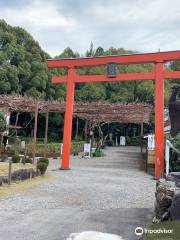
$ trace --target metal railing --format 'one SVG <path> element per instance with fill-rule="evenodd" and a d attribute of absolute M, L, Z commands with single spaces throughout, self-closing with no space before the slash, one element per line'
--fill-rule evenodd
<path fill-rule="evenodd" d="M 170 149 L 172 149 L 178 154 L 180 154 L 180 151 L 174 147 L 172 143 L 168 140 L 166 140 L 165 153 L 166 168 L 166 176 L 169 174 L 170 164 L 169 165 L 170 161 Z"/>

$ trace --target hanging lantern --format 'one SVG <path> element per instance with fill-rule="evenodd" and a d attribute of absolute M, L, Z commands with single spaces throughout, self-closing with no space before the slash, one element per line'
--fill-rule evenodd
<path fill-rule="evenodd" d="M 112 62 L 108 63 L 107 64 L 107 76 L 110 77 L 116 77 L 116 63 Z"/>

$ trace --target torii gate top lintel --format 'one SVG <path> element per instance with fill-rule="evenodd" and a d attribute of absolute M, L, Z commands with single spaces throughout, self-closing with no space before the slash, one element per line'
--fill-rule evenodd
<path fill-rule="evenodd" d="M 106 56 L 102 56 L 83 58 L 72 58 L 52 59 L 48 59 L 48 66 L 51 68 L 64 67 L 73 68 L 83 67 L 98 66 L 105 65 L 110 62 L 114 62 L 120 64 L 134 64 L 149 63 L 164 62 L 180 60 L 180 50 L 176 51 L 159 52 L 153 53 L 142 53 L 128 54 L 116 55 Z"/>
<path fill-rule="evenodd" d="M 68 68 L 68 74 L 64 76 L 54 76 L 51 81 L 56 84 L 63 83 L 67 83 L 66 108 L 64 128 L 63 150 L 62 159 L 61 169 L 69 169 L 70 150 L 71 144 L 72 122 L 73 109 L 74 101 L 74 95 L 75 83 L 88 82 L 100 82 L 119 81 L 146 80 L 154 80 L 155 84 L 154 97 L 155 95 L 155 177 L 159 177 L 163 174 L 164 170 L 164 79 L 173 79 L 180 78 L 180 71 L 172 71 L 164 69 L 164 63 L 171 61 L 175 61 L 180 60 L 180 51 L 167 51 L 169 52 L 146 53 L 130 54 L 126 55 L 112 56 L 106 56 L 89 58 L 69 59 L 52 59 L 48 60 L 48 66 L 51 68 Z M 123 64 L 140 64 L 153 63 L 155 66 L 153 70 L 149 72 L 135 73 L 125 73 L 115 74 L 114 76 L 102 75 L 78 75 L 76 69 L 83 67 L 89 67 L 100 66 L 110 64 L 108 63 Z"/>

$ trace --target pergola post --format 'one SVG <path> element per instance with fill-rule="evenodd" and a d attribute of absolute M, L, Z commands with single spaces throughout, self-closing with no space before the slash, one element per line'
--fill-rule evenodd
<path fill-rule="evenodd" d="M 49 115 L 49 110 L 47 110 L 46 114 L 46 118 L 45 133 L 44 146 L 45 146 L 44 153 L 44 157 L 46 157 L 47 153 L 47 149 L 48 135 L 48 129 Z"/>
<path fill-rule="evenodd" d="M 116 134 L 116 146 L 118 146 L 118 139 Z"/>
<path fill-rule="evenodd" d="M 144 128 L 144 107 L 142 110 L 141 124 L 141 127 L 140 138 L 141 152 L 142 154 L 143 150 L 143 142 Z"/>
<path fill-rule="evenodd" d="M 72 125 L 73 108 L 74 102 L 74 93 L 75 83 L 74 83 L 76 75 L 76 71 L 75 68 L 69 68 L 68 71 L 67 85 L 66 104 L 66 108 L 64 124 L 64 129 L 63 144 L 62 161 L 60 169 L 63 170 L 68 170 L 69 168 L 70 153 L 71 147 L 71 143 Z"/>
<path fill-rule="evenodd" d="M 34 134 L 33 138 L 34 136 L 33 143 L 33 163 L 35 163 L 35 159 L 36 149 L 37 133 L 37 128 L 38 114 L 38 102 L 36 102 L 35 109 L 34 124 Z"/>
<path fill-rule="evenodd" d="M 77 143 L 78 141 L 78 134 L 79 130 L 78 132 L 79 128 L 79 124 L 78 115 L 76 118 L 76 132 L 75 139 Z"/>
<path fill-rule="evenodd" d="M 162 176 L 164 168 L 164 87 L 163 68 L 163 62 L 157 62 L 155 65 L 155 178 L 158 178 Z"/>
<path fill-rule="evenodd" d="M 85 121 L 84 133 L 84 137 L 86 142 L 87 142 L 87 138 L 88 130 L 88 120 Z"/>
<path fill-rule="evenodd" d="M 3 152 L 3 133 L 1 131 L 0 136 L 0 156 Z"/>

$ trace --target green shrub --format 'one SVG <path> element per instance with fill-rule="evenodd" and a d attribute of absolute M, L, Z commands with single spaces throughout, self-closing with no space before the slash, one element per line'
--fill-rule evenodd
<path fill-rule="evenodd" d="M 55 153 L 56 151 L 56 149 L 55 144 L 51 143 L 50 145 L 49 143 L 49 150 L 51 153 Z"/>
<path fill-rule="evenodd" d="M 140 144 L 140 137 L 132 137 L 126 136 L 126 145 L 133 146 L 139 146 Z"/>
<path fill-rule="evenodd" d="M 114 146 L 114 144 L 113 140 L 109 139 L 107 142 L 107 145 L 110 146 Z"/>
<path fill-rule="evenodd" d="M 20 156 L 18 155 L 13 155 L 12 158 L 12 162 L 15 163 L 19 163 L 20 161 Z"/>
<path fill-rule="evenodd" d="M 44 157 L 41 158 L 37 161 L 40 162 L 45 163 L 48 167 L 49 163 L 49 159 Z"/>
<path fill-rule="evenodd" d="M 45 162 L 38 162 L 37 165 L 37 169 L 40 171 L 41 175 L 44 175 L 47 169 L 47 165 L 48 166 Z"/>
<path fill-rule="evenodd" d="M 170 171 L 177 172 L 179 172 L 180 170 L 180 163 L 179 159 L 180 157 L 172 148 L 170 151 Z M 180 140 L 178 136 L 173 139 L 170 135 L 166 135 L 166 139 L 168 139 L 173 145 L 176 149 L 180 150 Z"/>
<path fill-rule="evenodd" d="M 22 162 L 24 164 L 28 163 L 32 164 L 33 162 L 31 158 L 27 157 L 23 157 Z"/>
<path fill-rule="evenodd" d="M 101 149 L 96 149 L 94 153 L 93 152 L 93 157 L 100 157 L 104 156 L 104 155 Z"/>
<path fill-rule="evenodd" d="M 3 132 L 6 128 L 6 119 L 3 113 L 1 111 L 0 114 L 0 132 Z"/>
<path fill-rule="evenodd" d="M 7 154 L 10 156 L 12 156 L 16 154 L 15 150 L 13 149 L 8 149 Z"/>

